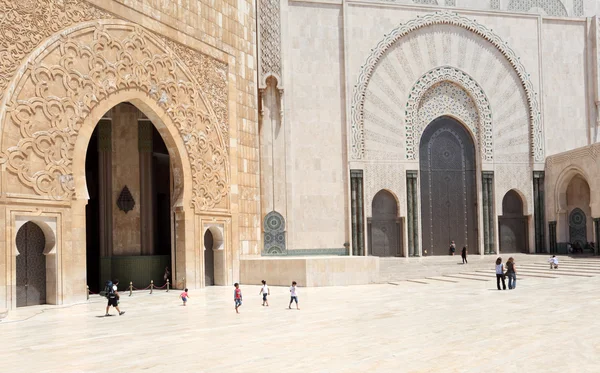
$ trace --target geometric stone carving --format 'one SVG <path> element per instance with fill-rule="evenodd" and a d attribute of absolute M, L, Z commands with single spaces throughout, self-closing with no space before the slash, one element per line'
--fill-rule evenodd
<path fill-rule="evenodd" d="M 130 191 L 127 186 L 124 186 L 117 200 L 117 206 L 118 206 L 120 210 L 124 211 L 126 213 L 134 209 L 135 203 L 134 199 Z"/>
<path fill-rule="evenodd" d="M 275 77 L 277 84 L 277 88 L 282 88 L 281 71 L 281 35 L 280 6 L 280 0 L 260 0 L 259 7 L 259 33 L 260 71 L 259 88 L 264 89 L 268 86 L 266 82 L 269 77 Z"/>
<path fill-rule="evenodd" d="M 532 82 L 523 65 L 512 49 L 497 35 L 493 31 L 471 19 L 451 12 L 441 11 L 413 19 L 408 22 L 397 27 L 388 34 L 373 48 L 359 72 L 357 82 L 354 87 L 351 109 L 351 155 L 353 159 L 362 159 L 365 153 L 364 132 L 364 107 L 367 88 L 376 67 L 384 55 L 397 42 L 410 33 L 428 26 L 446 24 L 461 27 L 483 38 L 504 56 L 516 74 L 525 92 L 528 105 L 530 132 L 530 154 L 536 162 L 544 162 L 543 130 L 538 100 Z"/>
<path fill-rule="evenodd" d="M 493 9 L 500 9 L 500 0 L 490 0 L 490 8 Z"/>
<path fill-rule="evenodd" d="M 560 0 L 511 0 L 508 6 L 508 11 L 519 12 L 529 12 L 533 8 L 539 8 L 543 9 L 546 14 L 551 16 L 562 17 L 569 17 L 565 7 Z"/>
<path fill-rule="evenodd" d="M 410 92 L 406 107 L 406 151 L 407 159 L 412 160 L 417 159 L 419 153 L 414 150 L 419 148 L 420 137 L 426 126 L 437 117 L 447 114 L 460 118 L 474 134 L 484 161 L 493 161 L 493 135 L 491 106 L 482 88 L 467 74 L 453 67 L 445 66 L 431 70 L 417 81 Z"/>
<path fill-rule="evenodd" d="M 572 16 L 576 16 L 579 17 L 584 15 L 584 13 L 583 0 L 574 0 L 573 3 L 573 12 Z"/>
<path fill-rule="evenodd" d="M 74 146 L 80 129 L 91 110 L 115 94 L 124 90 L 141 92 L 163 109 L 183 140 L 191 166 L 193 180 L 192 205 L 196 210 L 206 210 L 221 206 L 228 194 L 228 153 L 219 122 L 196 80 L 204 77 L 195 77 L 163 41 L 141 27 L 123 21 L 105 20 L 81 24 L 47 40 L 38 53 L 34 52 L 13 80 L 14 90 L 9 90 L 5 98 L 6 111 L 0 113 L 0 121 L 3 129 L 0 162 L 6 164 L 8 171 L 18 176 L 20 182 L 41 196 L 58 200 L 67 200 L 73 197 L 74 190 L 72 163 Z"/>
<path fill-rule="evenodd" d="M 286 254 L 285 225 L 285 220 L 282 215 L 275 211 L 272 211 L 266 215 L 264 221 L 264 243 L 263 254 L 271 255 L 280 254 Z"/>

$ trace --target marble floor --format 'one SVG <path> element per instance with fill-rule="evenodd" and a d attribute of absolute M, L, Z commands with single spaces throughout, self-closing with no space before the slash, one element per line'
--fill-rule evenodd
<path fill-rule="evenodd" d="M 233 287 L 215 287 L 192 292 L 188 307 L 182 307 L 178 299 L 179 292 L 138 292 L 122 298 L 121 307 L 127 313 L 122 316 L 103 317 L 105 300 L 97 296 L 84 303 L 65 307 L 40 306 L 17 309 L 0 322 L 0 372 L 346 372 L 600 372 L 600 260 L 578 261 L 548 274 L 545 265 L 529 270 L 530 275 L 520 279 L 516 290 L 498 291 L 492 274 L 476 273 L 397 283 L 346 287 L 300 288 L 300 310 L 288 310 L 288 288 L 276 287 L 271 288 L 270 307 L 262 307 L 258 286 L 242 286 L 244 304 L 239 315 L 234 312 L 232 299 Z"/>

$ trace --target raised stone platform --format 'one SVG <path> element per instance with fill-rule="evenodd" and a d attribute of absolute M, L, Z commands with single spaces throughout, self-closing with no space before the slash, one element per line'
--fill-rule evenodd
<path fill-rule="evenodd" d="M 260 284 L 261 280 L 266 280 L 269 285 L 290 285 L 292 281 L 296 281 L 303 286 L 339 286 L 368 284 L 378 282 L 379 274 L 379 257 L 351 257 L 329 256 L 321 256 L 317 257 L 265 257 L 240 259 L 240 284 Z"/>

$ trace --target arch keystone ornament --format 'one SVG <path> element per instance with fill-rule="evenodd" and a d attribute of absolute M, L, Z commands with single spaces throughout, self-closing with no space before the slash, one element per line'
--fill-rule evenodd
<path fill-rule="evenodd" d="M 139 26 L 119 20 L 100 20 L 80 24 L 53 36 L 34 51 L 16 74 L 4 99 L 6 110 L 0 113 L 2 132 L 0 160 L 11 174 L 16 175 L 21 183 L 34 194 L 53 200 L 69 200 L 75 196 L 73 162 L 75 146 L 81 129 L 92 112 L 100 106 L 112 102 L 116 96 L 138 95 L 149 101 L 159 110 L 156 114 L 171 127 L 185 148 L 191 167 L 192 184 L 190 202 L 195 210 L 208 210 L 228 207 L 229 179 L 228 153 L 222 129 L 212 108 L 201 89 L 196 77 L 162 40 Z M 181 171 L 174 168 L 175 180 Z M 18 188 L 15 193 L 24 194 Z"/>
<path fill-rule="evenodd" d="M 530 127 L 530 154 L 536 162 L 544 162 L 543 131 L 538 99 L 529 75 L 513 50 L 497 35 L 493 31 L 471 19 L 452 12 L 442 11 L 419 17 L 397 27 L 384 37 L 371 51 L 365 62 L 361 67 L 354 89 L 351 110 L 351 121 L 352 143 L 351 154 L 353 159 L 363 159 L 365 154 L 364 125 L 364 107 L 367 88 L 376 67 L 384 55 L 394 44 L 413 31 L 434 25 L 446 24 L 461 27 L 480 36 L 490 43 L 504 56 L 516 73 L 526 94 L 528 106 Z"/>

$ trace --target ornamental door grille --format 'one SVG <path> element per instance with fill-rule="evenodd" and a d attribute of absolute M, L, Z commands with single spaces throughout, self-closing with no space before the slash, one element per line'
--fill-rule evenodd
<path fill-rule="evenodd" d="M 205 286 L 210 286 L 214 285 L 214 253 L 213 249 L 214 243 L 214 238 L 211 231 L 207 230 L 204 236 L 204 245 L 205 251 L 204 249 L 205 281 Z"/>
<path fill-rule="evenodd" d="M 373 200 L 372 207 L 372 217 L 369 221 L 369 251 L 371 255 L 381 257 L 400 256 L 402 244 L 400 219 L 397 216 L 397 204 L 396 200 L 392 194 L 384 190 L 376 194 Z"/>
<path fill-rule="evenodd" d="M 458 254 L 463 246 L 467 246 L 471 252 L 478 252 L 477 207 L 475 147 L 471 136 L 459 122 L 450 117 L 444 116 L 436 119 L 429 124 L 424 131 L 420 143 L 421 199 L 421 209 L 423 240 L 423 255 L 448 255 L 450 241 L 455 241 Z"/>
<path fill-rule="evenodd" d="M 46 303 L 46 265 L 44 253 L 45 243 L 44 233 L 39 226 L 31 222 L 27 222 L 18 231 L 16 237 L 16 244 L 19 254 L 16 258 L 16 273 L 17 307 L 37 305 Z"/>
<path fill-rule="evenodd" d="M 513 190 L 507 192 L 503 199 L 503 215 L 499 217 L 500 253 L 511 253 L 528 252 L 528 230 L 527 217 L 523 215 L 523 203 L 521 197 Z"/>
<path fill-rule="evenodd" d="M 585 247 L 587 243 L 587 231 L 586 216 L 584 212 L 579 208 L 575 208 L 569 215 L 569 240 L 572 246 L 577 242 L 580 244 L 581 248 Z"/>

